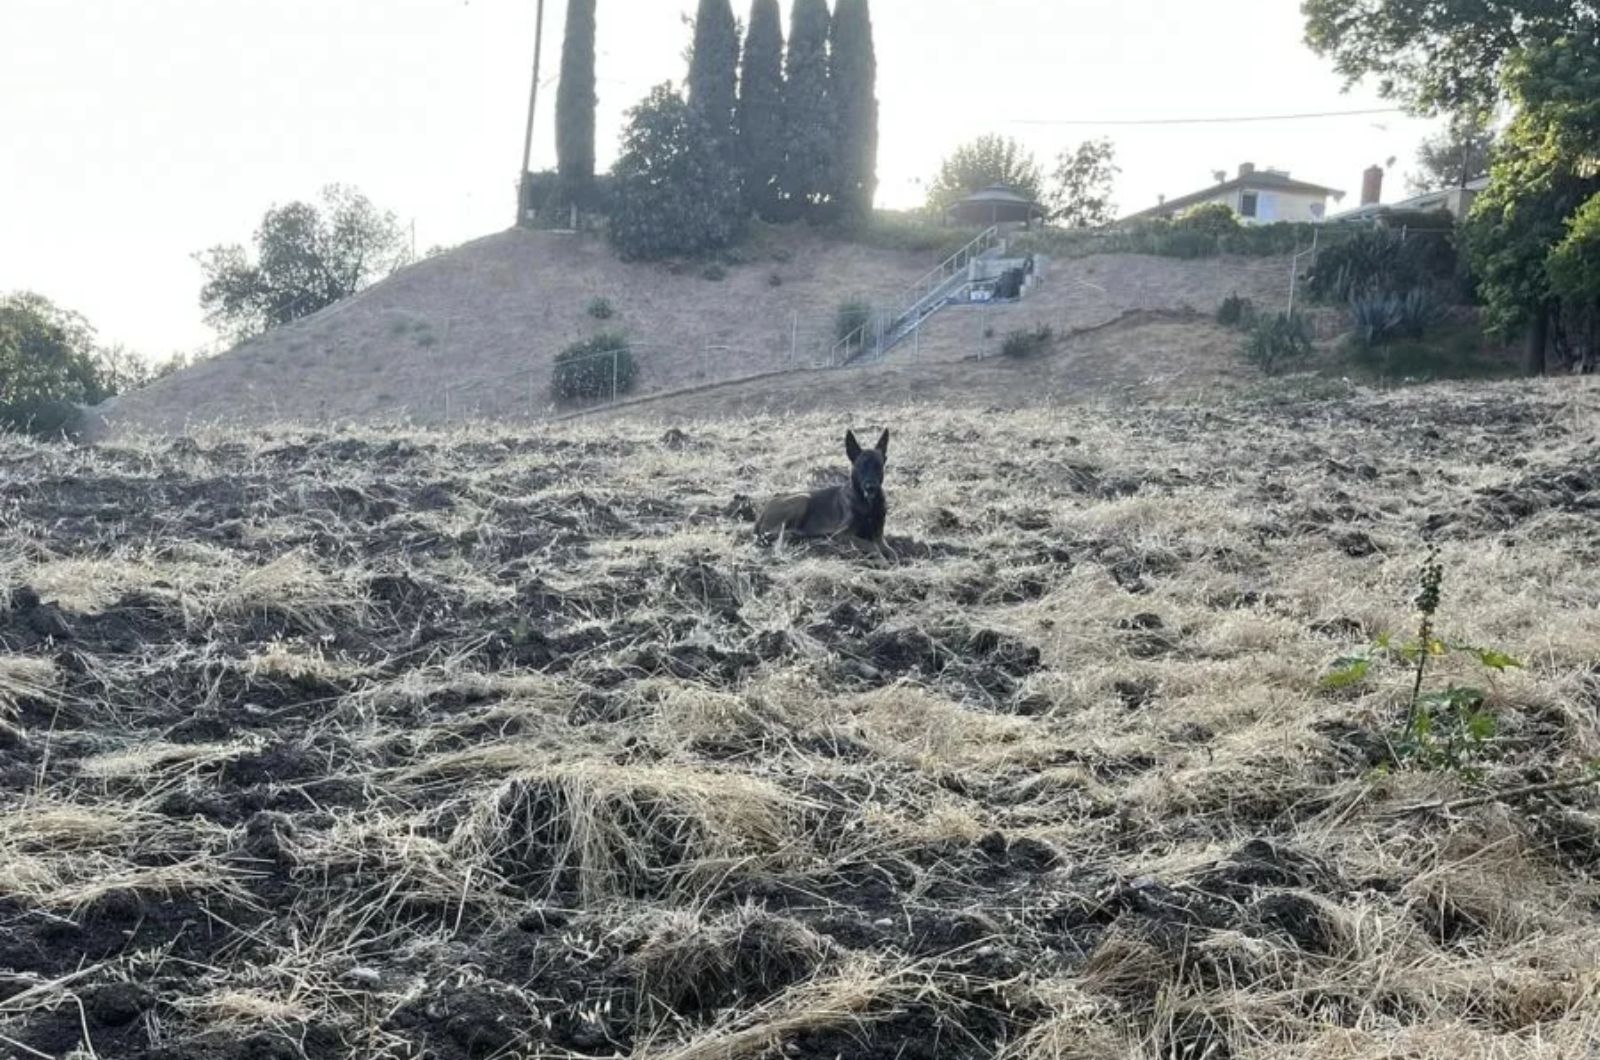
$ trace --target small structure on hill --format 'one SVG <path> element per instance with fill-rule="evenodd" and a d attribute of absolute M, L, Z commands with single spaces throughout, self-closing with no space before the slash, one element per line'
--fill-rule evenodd
<path fill-rule="evenodd" d="M 997 184 L 981 189 L 957 201 L 946 209 L 945 217 L 948 222 L 977 226 L 1011 226 L 1030 227 L 1035 220 L 1044 221 L 1050 212 L 1043 206 L 1011 187 Z"/>

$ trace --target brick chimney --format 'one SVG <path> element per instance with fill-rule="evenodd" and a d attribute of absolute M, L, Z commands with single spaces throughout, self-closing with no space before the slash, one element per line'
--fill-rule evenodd
<path fill-rule="evenodd" d="M 1250 162 L 1240 164 L 1238 171 L 1239 178 L 1245 178 L 1254 174 L 1256 169 L 1254 163 Z"/>
<path fill-rule="evenodd" d="M 1381 167 L 1374 165 L 1368 167 L 1363 174 L 1360 206 L 1377 205 L 1381 200 L 1384 171 Z"/>

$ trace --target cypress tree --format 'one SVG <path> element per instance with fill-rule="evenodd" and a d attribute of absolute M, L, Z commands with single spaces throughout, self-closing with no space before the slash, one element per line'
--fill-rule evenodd
<path fill-rule="evenodd" d="M 779 218 L 779 189 L 784 160 L 784 132 L 783 33 L 778 0 L 754 0 L 743 51 L 738 114 L 739 156 L 744 176 L 745 198 L 748 208 L 767 221 Z"/>
<path fill-rule="evenodd" d="M 875 94 L 876 64 L 869 0 L 838 0 L 833 20 L 831 40 L 831 89 L 838 119 L 835 146 L 835 191 L 840 211 L 850 220 L 863 220 L 870 214 L 877 184 L 876 171 L 878 144 L 878 102 Z"/>
<path fill-rule="evenodd" d="M 731 146 L 736 105 L 739 53 L 738 31 L 729 0 L 700 0 L 694 26 L 694 37 L 688 82 L 689 104 L 703 119 L 712 136 L 727 146 Z"/>
<path fill-rule="evenodd" d="M 595 115 L 597 103 L 595 69 L 595 0 L 569 0 L 557 98 L 557 155 L 562 198 L 570 205 L 585 206 L 591 202 L 595 163 Z"/>
<path fill-rule="evenodd" d="M 785 116 L 785 161 L 782 190 L 786 211 L 792 216 L 806 216 L 814 220 L 828 217 L 832 204 L 836 115 L 830 92 L 828 49 L 831 19 L 826 0 L 794 0 L 786 67 Z"/>

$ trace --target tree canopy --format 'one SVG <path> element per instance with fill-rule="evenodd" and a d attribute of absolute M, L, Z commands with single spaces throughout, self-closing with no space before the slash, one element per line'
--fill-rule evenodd
<path fill-rule="evenodd" d="M 754 0 L 743 50 L 737 123 L 740 163 L 747 207 L 765 220 L 777 220 L 780 215 L 780 184 L 785 158 L 784 135 L 784 84 L 783 75 L 784 41 L 778 0 Z"/>
<path fill-rule="evenodd" d="M 842 214 L 857 221 L 871 213 L 877 183 L 878 125 L 879 107 L 876 95 L 876 60 L 869 0 L 838 0 L 831 31 L 831 86 L 837 114 L 837 138 L 835 147 L 836 193 Z"/>
<path fill-rule="evenodd" d="M 20 290 L 0 297 L 0 426 L 43 435 L 73 434 L 79 418 L 78 406 L 96 404 L 124 390 L 143 385 L 153 374 L 149 366 L 120 346 L 107 348 L 97 344 L 94 328 L 79 314 L 60 307 L 42 295 Z"/>
<path fill-rule="evenodd" d="M 1424 140 L 1419 146 L 1417 154 L 1418 170 L 1407 175 L 1407 183 L 1413 192 L 1418 195 L 1445 188 L 1461 187 L 1472 181 L 1488 175 L 1494 141 L 1493 130 L 1479 115 L 1468 113 L 1453 116 L 1442 130 Z"/>
<path fill-rule="evenodd" d="M 928 205 L 931 210 L 942 211 L 969 194 L 992 185 L 1005 185 L 1036 201 L 1043 201 L 1043 178 L 1035 157 L 1015 139 L 997 134 L 988 134 L 960 146 L 944 161 L 938 174 L 929 188 Z"/>
<path fill-rule="evenodd" d="M 706 253 L 731 243 L 740 233 L 743 215 L 739 180 L 702 115 L 666 84 L 655 87 L 647 98 L 628 112 L 621 153 L 613 169 L 613 205 L 608 232 L 613 244 L 624 259 L 641 260 Z"/>
<path fill-rule="evenodd" d="M 1555 40 L 1594 18 L 1594 5 L 1586 0 L 1303 0 L 1308 46 L 1330 59 L 1349 84 L 1372 76 L 1382 94 L 1423 112 L 1487 112 L 1501 96 L 1505 67 L 1521 49 Z"/>
<path fill-rule="evenodd" d="M 1107 225 L 1115 219 L 1114 205 L 1111 199 L 1112 187 L 1119 169 L 1115 163 L 1115 149 L 1110 139 L 1101 139 L 1084 141 L 1075 149 L 1063 152 L 1059 159 L 1053 177 L 1052 200 L 1055 220 L 1062 225 L 1080 228 Z"/>
<path fill-rule="evenodd" d="M 700 0 L 695 21 L 688 82 L 688 103 L 698 112 L 712 136 L 722 142 L 732 140 L 735 119 L 740 45 L 737 26 L 729 0 Z"/>
<path fill-rule="evenodd" d="M 197 256 L 206 277 L 199 300 L 210 325 L 236 338 L 244 338 L 309 315 L 362 290 L 409 261 L 409 248 L 394 214 L 378 210 L 364 195 L 352 188 L 332 184 L 323 190 L 321 207 L 300 201 L 268 209 L 254 236 L 255 260 L 238 244 L 216 246 Z"/>
<path fill-rule="evenodd" d="M 786 60 L 786 72 L 784 137 L 786 154 L 782 183 L 785 210 L 791 215 L 820 219 L 831 214 L 836 180 L 835 164 L 837 117 L 830 83 L 829 40 L 832 20 L 825 0 L 795 0 L 791 14 L 791 29 Z"/>
<path fill-rule="evenodd" d="M 588 206 L 592 198 L 595 168 L 595 118 L 597 103 L 595 63 L 596 0 L 569 0 L 556 105 L 556 143 L 561 190 L 560 197 L 569 205 Z"/>

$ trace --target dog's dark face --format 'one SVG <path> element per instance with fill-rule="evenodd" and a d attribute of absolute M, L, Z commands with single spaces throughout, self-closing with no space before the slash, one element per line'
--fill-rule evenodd
<path fill-rule="evenodd" d="M 874 448 L 866 449 L 861 447 L 852 432 L 846 431 L 846 453 L 852 464 L 851 486 L 857 494 L 874 503 L 882 496 L 889 432 L 885 430 Z"/>

